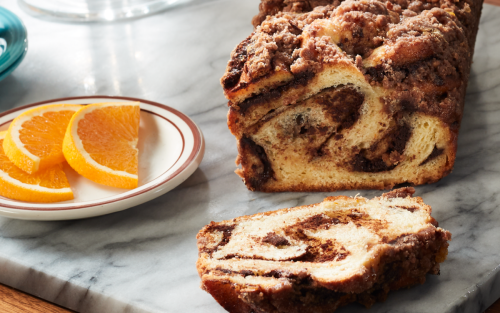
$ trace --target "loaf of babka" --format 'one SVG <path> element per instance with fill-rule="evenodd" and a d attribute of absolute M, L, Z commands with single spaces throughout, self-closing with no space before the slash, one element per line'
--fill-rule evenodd
<path fill-rule="evenodd" d="M 238 150 L 237 164 L 242 166 L 237 171 L 249 189 L 268 192 L 281 191 L 329 191 L 343 189 L 387 189 L 404 182 L 414 185 L 435 182 L 450 173 L 455 161 L 458 132 L 463 112 L 464 99 L 483 0 L 348 0 L 340 2 L 336 0 L 301 1 L 295 0 L 262 0 L 259 15 L 254 18 L 255 31 L 233 50 L 226 72 L 221 80 L 225 95 L 229 100 L 228 127 L 237 140 Z"/>
<path fill-rule="evenodd" d="M 247 216 L 217 223 L 212 222 L 201 230 L 197 235 L 199 255 L 197 267 L 201 280 L 201 287 L 212 295 L 218 303 L 231 313 L 331 313 L 339 307 L 352 302 L 358 302 L 368 307 L 378 301 L 384 301 L 390 291 L 424 283 L 428 274 L 439 274 L 441 261 L 446 260 L 448 243 L 452 235 L 440 227 L 431 215 L 431 208 L 418 197 L 411 197 L 414 190 L 408 187 L 389 192 L 370 200 L 360 197 L 329 197 L 320 203 Z"/>

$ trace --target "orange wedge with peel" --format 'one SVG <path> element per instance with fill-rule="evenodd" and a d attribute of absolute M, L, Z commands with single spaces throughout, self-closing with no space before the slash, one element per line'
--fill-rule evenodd
<path fill-rule="evenodd" d="M 67 161 L 73 169 L 83 176 L 95 182 L 108 186 L 131 189 L 138 187 L 138 148 L 137 150 L 140 116 L 139 102 L 116 102 L 114 103 L 101 103 L 91 104 L 83 107 L 73 115 L 66 131 L 63 144 L 63 152 Z"/>
<path fill-rule="evenodd" d="M 62 149 L 62 144 L 67 126 L 72 116 L 77 110 L 81 108 L 81 105 L 65 104 L 54 104 L 37 107 L 29 110 L 23 113 L 14 119 L 10 125 L 3 143 L 3 149 L 8 158 L 19 168 L 30 174 L 65 161 Z"/>
<path fill-rule="evenodd" d="M 58 202 L 73 199 L 73 194 L 65 174 L 61 163 L 39 171 L 33 174 L 29 174 L 20 169 L 15 165 L 9 159 L 5 154 L 2 146 L 7 132 L 0 132 L 0 195 L 11 199 L 29 202 Z"/>

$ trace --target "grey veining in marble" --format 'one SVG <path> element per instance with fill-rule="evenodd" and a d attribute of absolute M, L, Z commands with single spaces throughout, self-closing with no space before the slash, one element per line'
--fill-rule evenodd
<path fill-rule="evenodd" d="M 109 24 L 62 24 L 37 19 L 23 13 L 14 1 L 0 0 L 0 4 L 18 14 L 26 24 L 29 35 L 29 51 L 23 63 L 7 78 L 0 82 L 0 110 L 53 98 L 86 95 L 118 95 L 142 98 L 166 104 L 186 113 L 201 127 L 206 139 L 206 154 L 200 168 L 184 183 L 169 193 L 143 205 L 115 214 L 91 219 L 65 222 L 31 222 L 0 218 L 0 282 L 20 289 L 81 312 L 225 312 L 210 296 L 200 289 L 195 264 L 197 259 L 196 234 L 206 223 L 281 208 L 318 202 L 331 193 L 288 193 L 268 194 L 249 192 L 234 173 L 236 152 L 235 140 L 226 127 L 227 107 L 219 83 L 232 49 L 252 31 L 250 21 L 257 9 L 258 0 L 217 0 L 189 5 L 141 19 Z M 385 303 L 377 304 L 369 311 L 358 305 L 351 305 L 338 312 L 481 312 L 500 296 L 500 122 L 500 13 L 500 8 L 485 5 L 478 37 L 459 142 L 458 155 L 453 173 L 438 183 L 417 187 L 417 194 L 434 208 L 434 217 L 453 234 L 448 260 L 442 265 L 441 276 L 429 276 L 426 284 L 391 294 Z M 332 193 L 372 197 L 380 191 L 352 191 Z"/>

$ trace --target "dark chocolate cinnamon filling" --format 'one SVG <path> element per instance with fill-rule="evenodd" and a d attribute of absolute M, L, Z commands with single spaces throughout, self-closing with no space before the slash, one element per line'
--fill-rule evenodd
<path fill-rule="evenodd" d="M 365 156 L 366 154 L 364 149 L 354 156 L 352 167 L 355 172 L 369 172 L 373 173 L 387 171 L 394 169 L 399 162 L 398 159 L 401 159 L 407 143 L 411 136 L 412 130 L 406 123 L 397 127 L 389 134 L 387 138 L 389 142 L 387 150 L 381 157 L 370 159 Z M 369 149 L 375 149 L 377 145 L 375 145 Z"/>
<path fill-rule="evenodd" d="M 320 263 L 336 261 L 337 262 L 345 259 L 350 253 L 343 246 L 339 247 L 333 244 L 331 240 L 327 240 L 327 242 L 318 246 L 313 246 L 309 247 L 306 253 L 298 258 L 294 258 L 293 261 Z"/>
<path fill-rule="evenodd" d="M 271 90 L 265 91 L 248 99 L 247 99 L 238 105 L 240 114 L 244 115 L 251 107 L 265 104 L 272 100 L 278 99 L 285 92 L 291 89 L 296 88 L 300 86 L 306 86 L 309 81 L 315 76 L 315 73 L 309 71 L 296 75 L 292 81 L 285 85 L 277 87 Z"/>
<path fill-rule="evenodd" d="M 336 217 L 329 217 L 319 214 L 310 217 L 296 224 L 289 227 L 289 229 L 299 228 L 302 229 L 329 229 L 331 225 L 335 225 L 341 223 L 341 221 Z M 342 224 L 345 224 L 349 221 L 343 221 Z"/>
<path fill-rule="evenodd" d="M 213 224 L 209 225 L 207 229 L 207 233 L 220 232 L 222 232 L 223 236 L 222 240 L 218 243 L 218 245 L 212 248 L 206 248 L 202 251 L 210 254 L 210 255 L 214 252 L 218 250 L 218 248 L 226 245 L 229 241 L 231 237 L 233 231 L 236 225 L 211 225 Z"/>
<path fill-rule="evenodd" d="M 247 53 L 247 47 L 249 44 L 253 35 L 253 33 L 238 45 L 236 49 L 234 54 L 228 64 L 228 68 L 231 70 L 225 74 L 221 81 L 222 85 L 224 89 L 230 89 L 236 86 L 240 79 L 244 65 L 248 58 Z"/>
<path fill-rule="evenodd" d="M 341 123 L 339 128 L 337 129 L 337 133 L 339 133 L 341 129 L 348 129 L 357 121 L 360 115 L 360 108 L 363 103 L 365 98 L 363 94 L 359 92 L 354 88 L 350 86 L 339 86 L 326 89 L 318 97 L 317 102 L 327 107 L 327 111 L 335 123 Z M 334 88 L 336 91 L 332 94 L 327 92 Z"/>
<path fill-rule="evenodd" d="M 251 158 L 245 158 L 242 163 L 242 166 L 246 173 L 249 173 L 247 177 L 248 179 L 247 183 L 252 189 L 257 190 L 270 179 L 274 177 L 274 171 L 265 151 L 262 147 L 258 145 L 251 139 L 247 137 L 240 138 L 239 148 L 243 150 L 240 151 L 240 155 L 245 155 L 250 154 L 254 156 L 257 162 L 252 162 Z"/>
<path fill-rule="evenodd" d="M 400 205 L 396 206 L 396 208 L 400 208 L 401 209 L 406 210 L 412 213 L 416 211 L 417 210 L 419 210 L 419 207 L 415 206 L 398 206 Z"/>
<path fill-rule="evenodd" d="M 273 232 L 269 232 L 262 240 L 263 243 L 268 243 L 277 247 L 280 246 L 286 246 L 290 245 L 289 241 L 285 238 L 281 236 L 280 236 Z"/>
<path fill-rule="evenodd" d="M 317 103 L 318 103 L 327 107 L 327 112 L 334 122 L 340 123 L 335 132 L 331 133 L 319 147 L 311 150 L 310 154 L 314 157 L 320 157 L 325 155 L 326 153 L 324 149 L 327 143 L 333 138 L 338 141 L 344 136 L 340 133 L 344 130 L 348 129 L 354 125 L 359 118 L 361 105 L 364 103 L 364 95 L 351 86 L 342 86 L 332 87 L 323 90 L 317 97 Z"/>

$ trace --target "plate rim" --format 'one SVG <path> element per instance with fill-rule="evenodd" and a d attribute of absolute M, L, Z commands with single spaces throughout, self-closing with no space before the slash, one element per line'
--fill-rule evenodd
<path fill-rule="evenodd" d="M 75 100 L 90 99 L 113 99 L 129 101 L 137 101 L 151 105 L 167 111 L 179 117 L 189 128 L 193 135 L 193 148 L 187 158 L 181 166 L 169 175 L 160 180 L 161 174 L 150 182 L 151 186 L 138 190 L 129 194 L 125 190 L 124 196 L 116 195 L 112 199 L 91 201 L 93 202 L 85 205 L 80 202 L 74 203 L 69 203 L 63 207 L 50 208 L 51 204 L 35 203 L 38 205 L 46 205 L 49 207 L 39 208 L 28 207 L 32 203 L 19 201 L 20 205 L 15 205 L 0 203 L 0 209 L 12 210 L 19 213 L 23 212 L 28 213 L 44 214 L 70 212 L 92 208 L 99 206 L 103 206 L 129 200 L 144 194 L 166 184 L 177 177 L 183 172 L 199 157 L 200 153 L 204 154 L 204 140 L 203 135 L 199 127 L 185 114 L 169 106 L 156 102 L 139 98 L 119 96 L 94 95 L 92 96 L 84 96 L 57 98 L 28 104 L 10 109 L 0 113 L 0 119 L 12 113 L 45 104 L 50 103 Z M 184 135 L 173 121 L 167 120 L 171 123 L 178 129 L 182 137 Z M 148 110 L 144 110 L 145 112 L 156 115 L 157 114 Z M 116 211 L 104 212 L 103 214 L 111 213 Z M 0 215 L 6 216 L 1 211 Z M 176 165 L 179 159 L 172 166 Z M 124 210 L 131 207 L 127 207 L 122 209 Z M 162 195 L 162 192 L 156 196 Z"/>
<path fill-rule="evenodd" d="M 6 31 L 14 31 L 18 36 L 18 42 L 15 47 L 14 54 L 10 56 L 2 63 L 0 63 L 0 75 L 9 70 L 9 68 L 12 72 L 15 67 L 11 70 L 11 66 L 21 59 L 24 58 L 23 54 L 27 53 L 28 44 L 27 35 L 27 28 L 19 17 L 11 11 L 5 8 L 0 6 L 0 13 L 3 13 L 11 18 L 17 25 L 13 23 L 9 22 L 7 25 L 11 26 Z M 6 54 L 12 44 L 12 42 L 7 48 L 5 52 L 0 55 L 0 59 L 2 59 L 2 55 Z M 16 26 L 21 26 L 17 28 Z"/>

